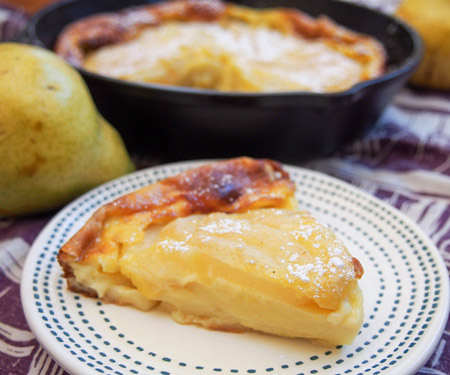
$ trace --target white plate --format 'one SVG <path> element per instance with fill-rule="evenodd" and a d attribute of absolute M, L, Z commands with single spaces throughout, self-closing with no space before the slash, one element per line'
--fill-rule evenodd
<path fill-rule="evenodd" d="M 99 206 L 119 196 L 143 186 L 197 165 L 191 162 L 167 165 L 137 172 L 102 186 L 86 194 L 62 210 L 41 233 L 31 249 L 25 265 L 22 281 L 22 301 L 28 322 L 40 342 L 67 371 L 73 374 L 151 374 L 174 375 L 252 374 L 281 375 L 306 374 L 413 374 L 427 361 L 440 339 L 447 318 L 449 306 L 449 290 L 447 270 L 437 250 L 425 234 L 403 214 L 377 199 L 341 181 L 319 173 L 293 167 L 286 166 L 297 186 L 297 196 L 301 208 L 306 209 L 332 227 L 365 268 L 365 274 L 360 282 L 364 297 L 365 320 L 360 333 L 352 345 L 341 347 L 319 347 L 305 340 L 279 338 L 256 333 L 237 334 L 213 331 L 197 327 L 177 324 L 167 315 L 158 311 L 141 312 L 131 308 L 107 304 L 68 291 L 56 259 L 57 251 Z"/>

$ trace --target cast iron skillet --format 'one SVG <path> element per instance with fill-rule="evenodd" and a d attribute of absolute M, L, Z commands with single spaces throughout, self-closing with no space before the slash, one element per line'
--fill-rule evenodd
<path fill-rule="evenodd" d="M 344 92 L 328 94 L 317 94 L 301 92 L 275 93 L 223 93 L 206 90 L 173 87 L 151 84 L 132 83 L 106 77 L 80 70 L 100 111 L 121 133 L 129 149 L 165 161 L 201 158 L 230 157 L 244 154 L 257 157 L 268 157 L 287 162 L 300 162 L 316 156 L 328 154 L 362 136 L 373 126 L 393 96 L 405 83 L 419 62 L 422 54 L 422 43 L 417 33 L 407 25 L 398 20 L 372 10 L 348 3 L 331 0 L 232 0 L 236 3 L 261 8 L 278 6 L 298 8 L 314 16 L 325 14 L 337 22 L 353 30 L 371 35 L 383 43 L 388 53 L 388 72 L 379 78 L 361 83 Z M 63 27 L 76 19 L 99 12 L 112 11 L 139 4 L 157 2 L 141 0 L 69 0 L 49 6 L 33 17 L 27 30 L 27 36 L 30 42 L 51 49 Z"/>

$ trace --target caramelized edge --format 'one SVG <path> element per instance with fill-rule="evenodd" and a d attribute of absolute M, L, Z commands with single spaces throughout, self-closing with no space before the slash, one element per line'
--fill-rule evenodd
<path fill-rule="evenodd" d="M 82 261 L 97 252 L 101 252 L 102 248 L 98 245 L 104 226 L 107 221 L 116 217 L 124 217 L 143 212 L 149 213 L 149 225 L 153 223 L 166 223 L 176 218 L 196 214 L 216 212 L 243 212 L 251 208 L 257 208 L 279 206 L 293 198 L 295 187 L 288 174 L 278 162 L 263 159 L 259 160 L 242 157 L 213 163 L 186 171 L 174 177 L 170 177 L 123 196 L 99 208 L 79 231 L 65 244 L 61 248 L 58 254 L 58 260 L 64 271 L 65 277 L 71 281 L 68 286 L 75 285 L 73 270 L 70 266 L 70 261 Z"/>

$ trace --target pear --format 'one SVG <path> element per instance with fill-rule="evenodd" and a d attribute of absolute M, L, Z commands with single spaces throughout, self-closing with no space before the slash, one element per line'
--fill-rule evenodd
<path fill-rule="evenodd" d="M 396 16 L 405 21 L 417 30 L 421 36 L 424 43 L 424 52 L 423 57 L 417 69 L 411 77 L 410 82 L 416 85 L 429 88 L 441 90 L 450 90 L 450 4 L 450 0 L 403 0 L 399 5 L 396 11 Z"/>
<path fill-rule="evenodd" d="M 98 112 L 87 88 L 79 73 L 54 53 L 39 47 L 16 43 L 0 43 L 0 216 L 14 216 L 49 211 L 67 203 L 84 192 L 102 183 L 132 171 L 134 166 L 119 134 Z"/>

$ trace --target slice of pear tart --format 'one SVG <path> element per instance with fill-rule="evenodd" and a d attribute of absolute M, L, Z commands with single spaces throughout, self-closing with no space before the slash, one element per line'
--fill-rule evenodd
<path fill-rule="evenodd" d="M 142 310 L 149 310 L 158 304 L 178 322 L 198 325 L 217 330 L 237 332 L 254 330 L 280 336 L 311 338 L 330 344 L 350 344 L 359 331 L 363 317 L 362 295 L 357 280 L 363 275 L 363 268 L 331 230 L 306 212 L 298 210 L 294 196 L 295 186 L 279 162 L 242 157 L 208 164 L 163 180 L 121 197 L 97 210 L 81 229 L 60 249 L 58 259 L 71 290 L 112 303 L 130 305 Z"/>

